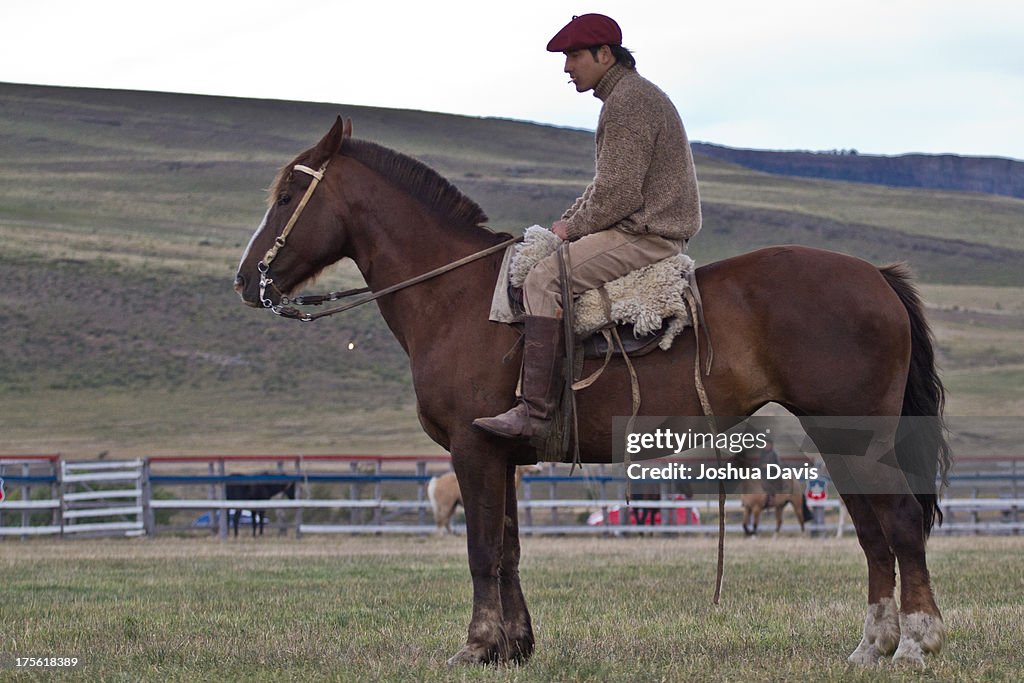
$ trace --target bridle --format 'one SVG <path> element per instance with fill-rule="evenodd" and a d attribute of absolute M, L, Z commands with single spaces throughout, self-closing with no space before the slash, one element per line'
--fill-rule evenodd
<path fill-rule="evenodd" d="M 513 244 L 522 241 L 522 237 L 507 240 L 448 264 L 375 292 L 367 287 L 333 292 L 323 295 L 305 295 L 291 299 L 276 287 L 270 273 L 270 266 L 280 249 L 284 247 L 288 237 L 323 177 L 330 161 L 329 157 L 318 170 L 297 163 L 292 170 L 311 175 L 312 181 L 284 228 L 257 266 L 260 275 L 259 296 L 263 307 L 282 317 L 308 322 L 348 310 L 445 273 L 504 249 Z M 304 312 L 293 306 L 314 306 L 361 294 L 367 295 L 339 306 L 314 313 Z M 266 295 L 269 286 L 278 294 L 279 304 L 274 304 Z"/>
<path fill-rule="evenodd" d="M 311 183 L 279 236 L 276 237 L 274 243 L 268 250 L 261 261 L 256 265 L 260 275 L 260 300 L 263 306 L 270 309 L 280 315 L 282 306 L 287 306 L 290 300 L 274 286 L 273 281 L 269 274 L 270 266 L 280 249 L 284 247 L 287 239 L 320 182 L 330 161 L 329 157 L 318 170 L 300 164 L 294 165 L 293 170 L 308 174 L 312 177 Z M 280 303 L 276 305 L 266 296 L 266 290 L 268 286 L 273 287 L 280 297 Z"/>

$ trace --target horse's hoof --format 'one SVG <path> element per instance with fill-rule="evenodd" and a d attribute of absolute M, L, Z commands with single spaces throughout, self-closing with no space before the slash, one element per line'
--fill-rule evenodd
<path fill-rule="evenodd" d="M 853 664 L 861 666 L 870 667 L 877 666 L 881 660 L 882 654 L 874 644 L 867 644 L 863 643 L 849 656 L 847 661 Z"/>
<path fill-rule="evenodd" d="M 494 648 L 467 643 L 460 651 L 447 660 L 447 666 L 452 667 L 463 665 L 470 665 L 489 664 L 499 661 L 500 658 Z"/>
<path fill-rule="evenodd" d="M 447 660 L 447 666 L 454 667 L 464 665 L 473 665 L 486 663 L 486 659 L 478 648 L 472 648 L 467 644 L 457 653 Z"/>
<path fill-rule="evenodd" d="M 510 643 L 510 652 L 509 661 L 513 663 L 522 664 L 529 660 L 534 651 L 534 640 L 531 634 L 525 637 L 513 639 Z"/>
<path fill-rule="evenodd" d="M 897 666 L 908 667 L 923 669 L 927 667 L 924 657 L 924 653 L 919 644 L 911 639 L 902 639 L 893 657 L 892 663 Z"/>
<path fill-rule="evenodd" d="M 941 617 L 925 613 L 914 613 L 909 615 L 899 614 L 901 637 L 893 659 L 894 664 L 911 666 L 921 668 L 926 668 L 925 654 L 937 654 L 943 646 L 945 637 L 945 628 Z"/>

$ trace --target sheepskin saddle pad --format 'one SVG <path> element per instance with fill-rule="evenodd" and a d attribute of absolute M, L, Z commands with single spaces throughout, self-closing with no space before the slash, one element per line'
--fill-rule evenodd
<path fill-rule="evenodd" d="M 606 314 L 606 304 L 599 289 L 590 290 L 577 297 L 574 308 L 575 315 L 574 328 L 578 339 L 586 339 L 605 327 L 618 326 L 621 334 L 623 326 L 632 326 L 631 336 L 643 343 L 629 346 L 653 346 L 652 341 L 656 339 L 658 347 L 668 351 L 676 336 L 691 324 L 683 296 L 689 273 L 694 267 L 694 260 L 682 253 L 636 270 L 603 286 L 610 302 L 611 318 Z M 562 240 L 549 230 L 538 225 L 526 229 L 523 242 L 508 249 L 492 302 L 491 320 L 502 322 L 516 322 L 522 319 L 521 289 L 528 273 L 535 264 L 557 250 Z M 519 294 L 519 307 L 510 299 L 510 292 Z M 592 338 L 604 340 L 600 334 Z"/>

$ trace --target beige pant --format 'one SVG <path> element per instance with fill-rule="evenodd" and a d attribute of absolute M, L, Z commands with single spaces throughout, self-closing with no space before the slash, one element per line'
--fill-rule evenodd
<path fill-rule="evenodd" d="M 572 292 L 577 295 L 623 276 L 639 268 L 678 254 L 682 251 L 682 242 L 650 234 L 634 235 L 614 228 L 585 236 L 569 244 L 569 258 L 572 270 Z M 524 304 L 528 315 L 548 317 L 559 317 L 561 308 L 558 256 L 556 252 L 542 260 L 531 269 L 524 283 Z"/>

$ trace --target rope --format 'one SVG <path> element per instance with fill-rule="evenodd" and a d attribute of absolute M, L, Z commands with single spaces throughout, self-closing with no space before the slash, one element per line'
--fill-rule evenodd
<path fill-rule="evenodd" d="M 695 388 L 711 432 L 717 435 L 717 428 L 712 407 L 701 377 L 700 366 L 700 326 L 703 321 L 703 313 L 695 278 L 691 273 L 689 286 L 684 291 L 684 298 L 687 306 L 690 310 L 694 332 L 695 344 L 694 375 Z M 724 572 L 725 505 L 726 499 L 724 483 L 720 479 L 718 484 L 719 500 L 719 528 L 716 577 L 713 605 L 720 604 Z M 708 360 L 706 372 L 710 374 L 713 351 L 710 344 L 710 336 L 708 336 Z M 721 452 L 716 441 L 716 465 L 721 466 Z"/>

